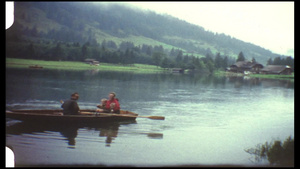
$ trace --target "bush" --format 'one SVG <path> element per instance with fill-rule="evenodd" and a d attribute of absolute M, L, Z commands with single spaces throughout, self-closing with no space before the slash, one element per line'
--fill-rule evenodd
<path fill-rule="evenodd" d="M 294 138 L 292 139 L 290 135 L 282 144 L 282 141 L 278 140 L 275 141 L 270 143 L 266 142 L 265 144 L 259 144 L 254 148 L 246 149 L 245 151 L 250 154 L 255 156 L 255 161 L 260 161 L 264 159 L 267 159 L 271 165 L 282 166 L 294 166 Z"/>

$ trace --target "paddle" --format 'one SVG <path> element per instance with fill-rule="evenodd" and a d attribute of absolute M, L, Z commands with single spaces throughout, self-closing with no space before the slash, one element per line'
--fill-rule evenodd
<path fill-rule="evenodd" d="M 146 118 L 154 120 L 163 120 L 166 118 L 163 116 L 136 116 L 132 115 L 120 114 L 115 114 L 105 113 L 101 113 L 95 112 L 97 113 L 91 112 L 81 112 L 81 114 L 88 115 L 93 115 L 97 114 L 102 115 L 119 116 L 126 117 L 135 117 L 142 118 Z"/>

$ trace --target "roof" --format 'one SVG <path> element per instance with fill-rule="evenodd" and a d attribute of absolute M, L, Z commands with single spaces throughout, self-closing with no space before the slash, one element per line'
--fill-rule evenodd
<path fill-rule="evenodd" d="M 87 62 L 91 62 L 96 60 L 94 59 L 86 59 L 83 61 Z"/>
<path fill-rule="evenodd" d="M 262 71 L 267 72 L 270 72 L 279 73 L 285 70 L 286 69 L 291 69 L 291 67 L 287 65 L 269 65 L 264 68 L 260 70 Z"/>
<path fill-rule="evenodd" d="M 245 68 L 249 68 L 249 69 L 253 67 L 258 65 L 259 66 L 263 67 L 263 65 L 257 62 L 245 61 L 239 61 L 234 64 L 229 67 L 233 67 Z"/>

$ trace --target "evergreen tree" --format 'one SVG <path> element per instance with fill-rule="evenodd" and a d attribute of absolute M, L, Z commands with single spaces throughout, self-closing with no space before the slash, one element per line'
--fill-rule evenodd
<path fill-rule="evenodd" d="M 147 55 L 151 56 L 152 54 L 152 47 L 150 46 L 148 46 L 146 52 Z"/>
<path fill-rule="evenodd" d="M 118 48 L 115 42 L 111 40 L 109 42 L 108 40 L 106 44 L 107 48 L 116 49 Z"/>
<path fill-rule="evenodd" d="M 27 48 L 27 53 L 24 54 L 28 56 L 25 56 L 29 58 L 35 59 L 36 53 L 33 43 L 30 43 L 28 47 Z"/>
<path fill-rule="evenodd" d="M 82 46 L 81 51 L 82 57 L 82 61 L 88 57 L 87 54 L 88 56 L 88 44 L 86 43 Z"/>
<path fill-rule="evenodd" d="M 60 43 L 57 43 L 56 47 L 53 49 L 51 60 L 55 60 L 56 61 L 61 60 L 65 60 L 66 57 L 65 54 L 64 50 L 62 48 Z"/>
<path fill-rule="evenodd" d="M 217 69 L 220 68 L 224 67 L 223 66 L 223 60 L 220 55 L 220 53 L 217 53 L 214 61 L 214 64 Z"/>
<path fill-rule="evenodd" d="M 273 65 L 282 65 L 282 61 L 280 57 L 279 56 L 275 58 L 274 57 Z"/>
<path fill-rule="evenodd" d="M 272 58 L 269 58 L 267 62 L 267 65 L 273 65 L 273 61 Z"/>
<path fill-rule="evenodd" d="M 245 58 L 243 52 L 240 52 L 236 61 L 236 62 L 241 61 L 245 61 Z"/>
<path fill-rule="evenodd" d="M 169 56 L 176 56 L 174 49 L 175 48 L 172 48 L 169 54 Z"/>
<path fill-rule="evenodd" d="M 101 44 L 101 47 L 104 52 L 106 49 L 107 43 L 106 45 L 106 40 L 104 39 Z"/>
<path fill-rule="evenodd" d="M 154 52 L 152 56 L 153 61 L 155 64 L 155 65 L 159 66 L 161 62 L 163 57 L 164 57 L 164 53 L 160 52 Z"/>
<path fill-rule="evenodd" d="M 202 59 L 205 64 L 209 62 L 209 61 L 212 62 L 213 62 L 213 58 L 212 57 L 208 52 L 205 56 L 205 58 L 202 58 Z"/>
<path fill-rule="evenodd" d="M 186 64 L 187 64 L 189 60 L 189 56 L 187 55 L 186 54 L 183 58 L 183 62 Z"/>
<path fill-rule="evenodd" d="M 176 60 L 177 63 L 181 62 L 183 58 L 183 53 L 181 49 L 177 55 Z"/>
<path fill-rule="evenodd" d="M 224 68 L 228 67 L 228 57 L 226 55 L 223 60 L 222 68 L 226 69 Z"/>
<path fill-rule="evenodd" d="M 169 68 L 170 66 L 170 62 L 168 58 L 167 57 L 163 57 L 165 58 L 163 59 L 160 66 L 163 68 Z"/>

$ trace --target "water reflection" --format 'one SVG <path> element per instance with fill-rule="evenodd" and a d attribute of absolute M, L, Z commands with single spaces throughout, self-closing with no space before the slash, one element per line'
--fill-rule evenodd
<path fill-rule="evenodd" d="M 109 80 L 113 83 L 120 82 L 132 82 L 136 83 L 145 82 L 153 82 L 158 85 L 158 87 L 165 83 L 169 85 L 171 84 L 176 86 L 181 85 L 197 85 L 219 87 L 224 87 L 229 84 L 237 88 L 244 86 L 260 86 L 262 85 L 268 87 L 269 85 L 273 85 L 277 87 L 294 88 L 294 80 L 268 79 L 257 78 L 246 76 L 217 76 L 201 74 L 187 74 L 177 75 L 165 73 L 166 74 L 137 74 L 130 72 L 105 72 L 97 70 L 76 71 L 58 70 L 42 70 L 20 69 L 10 69 L 12 68 L 8 69 L 7 68 L 6 77 L 7 84 L 12 84 L 9 82 L 18 81 L 22 81 L 23 84 L 33 85 L 37 84 L 42 85 L 46 83 L 55 83 L 48 80 L 55 79 L 57 80 L 54 82 L 60 81 L 64 81 L 64 84 L 72 83 L 75 81 L 79 82 L 80 81 L 86 82 L 90 81 L 94 84 L 102 84 L 104 80 Z"/>
<path fill-rule="evenodd" d="M 100 127 L 95 128 L 95 131 L 99 131 L 99 136 L 102 137 L 106 137 L 105 141 L 106 145 L 106 147 L 110 147 L 111 144 L 113 140 L 117 137 L 119 128 L 120 127 L 120 123 L 110 123 L 112 124 Z"/>
<path fill-rule="evenodd" d="M 132 106 L 134 102 L 141 100 L 145 102 L 162 101 L 166 97 L 161 95 L 173 93 L 177 95 L 176 91 L 186 91 L 188 95 L 197 92 L 204 92 L 210 89 L 225 89 L 241 91 L 257 88 L 279 88 L 294 89 L 294 80 L 288 80 L 252 78 L 246 76 L 228 76 L 217 76 L 198 74 L 185 74 L 181 75 L 167 74 L 138 74 L 126 72 L 108 72 L 98 71 L 94 72 L 80 71 L 52 70 L 10 69 L 7 69 L 6 84 L 6 109 L 35 109 L 60 108 L 57 101 L 69 98 L 70 93 L 77 91 L 80 95 L 79 103 L 82 108 L 95 108 L 94 105 L 98 104 L 100 99 L 106 97 L 108 92 L 115 91 L 120 101 L 122 109 L 136 110 L 136 106 Z M 170 99 L 178 101 L 176 96 Z"/>
<path fill-rule="evenodd" d="M 47 70 L 14 69 L 7 69 L 6 75 L 6 84 L 7 99 L 8 101 L 12 99 L 29 97 L 27 93 L 30 91 L 32 96 L 36 98 L 42 98 L 45 94 L 41 95 L 41 93 L 47 92 L 47 97 L 52 97 L 59 100 L 58 96 L 62 97 L 76 91 L 81 93 L 82 99 L 87 99 L 93 96 L 97 97 L 97 103 L 100 98 L 100 95 L 105 97 L 110 89 L 120 93 L 121 89 L 117 89 L 121 87 L 126 88 L 131 94 L 140 93 L 151 93 L 155 95 L 159 94 L 163 90 L 170 88 L 178 88 L 183 86 L 192 87 L 197 87 L 201 86 L 203 88 L 211 87 L 216 88 L 223 88 L 262 87 L 273 87 L 294 88 L 294 80 L 263 79 L 259 78 L 253 78 L 246 76 L 228 76 L 230 77 L 198 74 L 185 74 L 181 75 L 167 74 L 138 74 L 126 72 L 107 72 L 90 70 L 86 71 Z M 88 92 L 89 96 L 85 98 L 85 97 L 82 93 Z M 25 93 L 24 89 L 25 85 L 27 89 Z"/>
<path fill-rule="evenodd" d="M 86 129 L 89 131 L 94 131 L 99 132 L 99 137 L 106 137 L 105 142 L 107 147 L 109 147 L 113 140 L 117 137 L 119 128 L 122 124 L 123 125 L 133 124 L 137 122 L 133 121 L 135 122 L 117 122 L 107 123 L 88 125 L 77 125 L 67 124 L 69 125 L 63 124 L 35 124 L 24 122 L 20 122 L 6 127 L 6 134 L 16 135 L 29 134 L 43 133 L 47 133 L 47 131 L 58 132 L 66 139 L 63 140 L 67 140 L 68 148 L 70 148 L 74 149 L 76 145 L 76 138 L 78 134 L 78 130 L 81 129 Z"/>
<path fill-rule="evenodd" d="M 61 135 L 65 137 L 68 142 L 68 146 L 69 144 L 68 148 L 75 148 L 76 143 L 75 138 L 77 137 L 78 133 L 78 131 L 79 127 L 72 125 L 74 126 L 70 125 L 72 126 L 68 126 L 65 128 L 61 128 L 58 130 L 61 134 Z M 43 130 L 46 131 L 46 130 L 47 129 Z"/>
<path fill-rule="evenodd" d="M 248 86 L 251 87 L 255 86 L 272 87 L 276 87 L 289 88 L 293 89 L 294 87 L 294 81 L 290 80 L 274 79 L 269 79 L 257 78 L 245 76 L 240 77 L 238 76 L 233 76 L 229 77 L 224 77 L 228 79 L 228 83 L 233 85 L 236 88 L 240 88 L 244 86 Z"/>

